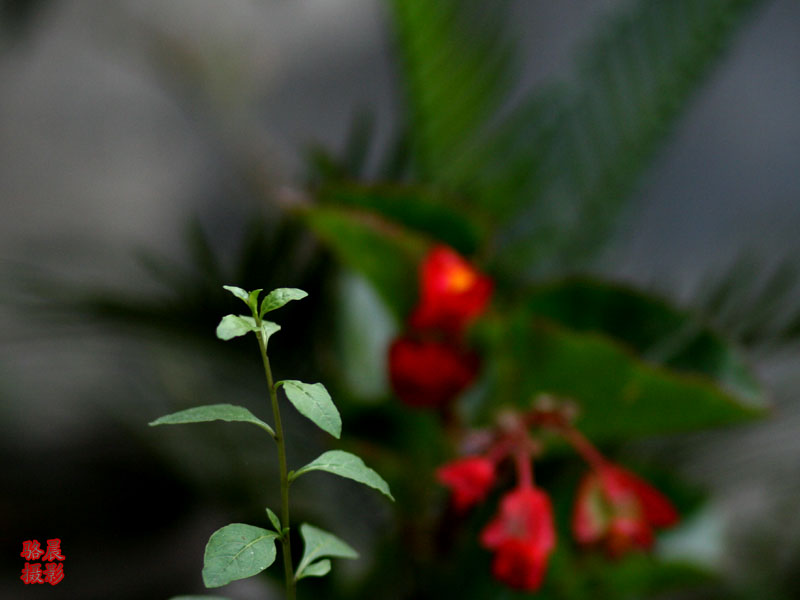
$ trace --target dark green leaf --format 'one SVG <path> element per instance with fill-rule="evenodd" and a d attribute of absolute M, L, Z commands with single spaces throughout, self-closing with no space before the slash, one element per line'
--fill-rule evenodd
<path fill-rule="evenodd" d="M 425 238 L 387 221 L 376 215 L 358 211 L 321 206 L 304 210 L 301 214 L 313 231 L 328 245 L 341 261 L 365 277 L 398 319 L 404 319 L 417 299 L 416 286 L 417 268 L 429 243 Z"/>
<path fill-rule="evenodd" d="M 229 404 L 217 404 L 191 408 L 161 417 L 150 423 L 149 426 L 197 423 L 220 420 L 230 422 L 244 422 L 253 424 L 267 431 L 274 437 L 275 433 L 270 426 L 256 417 L 247 409 L 243 407 Z"/>
<path fill-rule="evenodd" d="M 245 334 L 258 331 L 255 321 L 252 317 L 242 316 L 229 314 L 223 317 L 216 329 L 216 334 L 219 339 L 226 341 Z"/>
<path fill-rule="evenodd" d="M 259 313 L 262 318 L 266 312 L 278 309 L 293 300 L 299 300 L 309 296 L 306 292 L 302 290 L 294 288 L 279 288 L 272 291 L 263 299 Z"/>
<path fill-rule="evenodd" d="M 313 422 L 323 430 L 329 433 L 338 439 L 341 434 L 342 422 L 338 411 L 324 385 L 320 383 L 309 384 L 294 380 L 283 380 L 275 385 L 282 385 L 287 397 L 299 412 Z"/>
<path fill-rule="evenodd" d="M 291 479 L 295 479 L 305 473 L 315 470 L 320 470 L 335 474 L 341 477 L 348 478 L 378 490 L 394 501 L 388 485 L 378 473 L 366 466 L 358 456 L 341 450 L 332 450 L 322 454 L 316 459 L 296 471 L 291 475 Z"/>
<path fill-rule="evenodd" d="M 578 552 L 566 545 L 559 545 L 551 557 L 548 576 L 541 593 L 547 598 L 568 598 L 572 599 L 595 598 L 613 599 L 662 598 L 681 596 L 680 592 L 689 589 L 704 590 L 699 597 L 708 598 L 730 598 L 727 594 L 718 595 L 708 592 L 708 586 L 714 579 L 713 573 L 698 565 L 693 565 L 683 561 L 673 562 L 645 553 L 632 552 L 612 561 L 598 552 Z M 563 590 L 567 585 L 570 593 L 563 595 Z"/>
<path fill-rule="evenodd" d="M 474 159 L 469 180 L 463 182 L 463 187 L 468 191 L 473 202 L 489 224 L 496 225 L 504 222 L 508 217 L 517 213 L 521 207 L 536 201 L 542 195 L 544 183 L 549 175 L 550 157 L 562 124 L 566 95 L 563 87 L 554 85 L 538 91 L 510 114 L 499 127 L 487 135 Z"/>
<path fill-rule="evenodd" d="M 756 380 L 738 353 L 717 334 L 702 326 L 695 318 L 672 307 L 667 302 L 626 287 L 587 279 L 575 279 L 534 289 L 526 301 L 532 314 L 554 321 L 575 331 L 601 333 L 627 345 L 630 350 L 647 361 L 665 365 L 680 371 L 705 375 L 719 383 L 731 392 L 748 401 L 759 402 L 762 393 Z"/>
<path fill-rule="evenodd" d="M 469 170 L 474 166 L 470 159 L 479 142 L 478 135 L 502 100 L 512 75 L 510 46 L 501 34 L 508 4 L 507 0 L 392 0 L 391 4 L 410 112 L 412 142 L 417 166 L 421 168 L 425 177 L 452 187 L 470 176 Z"/>
<path fill-rule="evenodd" d="M 330 568 L 330 564 L 323 573 L 324 565 L 315 567 L 315 561 L 323 557 L 358 558 L 358 553 L 346 543 L 332 534 L 305 523 L 300 526 L 301 534 L 304 541 L 304 553 L 296 571 L 296 580 L 306 576 L 320 576 L 326 574 Z"/>
<path fill-rule="evenodd" d="M 275 539 L 279 536 L 275 532 L 245 524 L 235 523 L 221 528 L 211 536 L 205 550 L 204 565 L 202 573 L 204 584 L 210 588 L 221 587 L 233 581 L 256 575 L 268 567 L 274 562 L 276 556 Z"/>
<path fill-rule="evenodd" d="M 465 215 L 464 210 L 451 208 L 453 203 L 444 193 L 428 188 L 397 185 L 365 185 L 344 182 L 325 186 L 316 195 L 323 203 L 373 211 L 392 221 L 445 243 L 466 255 L 473 254 L 478 248 L 484 235 L 479 226 Z"/>
<path fill-rule="evenodd" d="M 491 394 L 491 406 L 494 410 L 506 403 L 528 409 L 538 393 L 549 393 L 574 399 L 581 409 L 577 425 L 593 439 L 639 436 L 691 430 L 741 422 L 763 414 L 763 406 L 725 390 L 705 375 L 680 372 L 645 362 L 605 335 L 569 330 L 521 311 L 515 317 L 495 330 L 493 354 L 495 358 L 493 376 L 499 387 Z"/>

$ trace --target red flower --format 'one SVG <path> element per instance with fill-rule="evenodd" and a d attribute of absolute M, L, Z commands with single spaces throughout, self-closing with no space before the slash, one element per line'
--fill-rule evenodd
<path fill-rule="evenodd" d="M 400 337 L 393 342 L 389 350 L 389 374 L 392 387 L 397 395 L 404 403 L 414 406 L 438 407 L 452 401 L 456 396 L 472 383 L 478 370 L 479 361 L 476 355 L 444 343 L 427 340 L 416 340 L 409 337 Z"/>
<path fill-rule="evenodd" d="M 541 584 L 549 555 L 555 545 L 555 534 L 551 506 L 548 496 L 542 491 L 533 487 L 522 486 L 509 493 L 502 499 L 499 514 L 484 529 L 481 535 L 481 543 L 487 548 L 496 552 L 492 568 L 494 577 L 514 588 L 530 591 L 536 590 Z"/>
<path fill-rule="evenodd" d="M 515 539 L 511 539 L 504 542 L 497 548 L 492 565 L 492 572 L 495 578 L 513 588 L 525 591 L 535 591 L 541 586 L 546 568 L 547 553 L 542 551 L 536 545 L 529 542 Z"/>
<path fill-rule="evenodd" d="M 442 245 L 438 245 L 432 248 L 421 265 L 420 278 L 420 303 L 410 318 L 410 325 L 416 329 L 438 329 L 449 333 L 458 334 L 484 311 L 491 295 L 493 285 L 490 279 L 476 270 L 470 263 L 449 247 Z"/>
<path fill-rule="evenodd" d="M 678 514 L 668 499 L 657 490 L 628 471 L 612 465 L 605 465 L 585 475 L 578 490 L 573 513 L 572 526 L 576 540 L 583 545 L 603 544 L 611 556 L 618 557 L 633 548 L 650 549 L 654 540 L 654 528 L 669 527 L 678 521 Z"/>
<path fill-rule="evenodd" d="M 436 474 L 438 481 L 451 489 L 453 503 L 457 511 L 464 511 L 485 499 L 495 480 L 495 465 L 489 458 L 478 456 L 470 456 L 447 463 L 437 469 Z"/>

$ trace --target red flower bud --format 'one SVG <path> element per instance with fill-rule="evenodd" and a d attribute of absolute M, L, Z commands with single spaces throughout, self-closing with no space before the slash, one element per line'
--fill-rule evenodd
<path fill-rule="evenodd" d="M 392 387 L 399 398 L 408 405 L 424 407 L 439 407 L 451 401 L 473 382 L 479 367 L 479 361 L 476 355 L 444 343 L 427 340 L 418 341 L 408 337 L 400 337 L 393 342 L 389 350 L 389 374 Z"/>
<path fill-rule="evenodd" d="M 489 458 L 478 456 L 470 456 L 447 463 L 436 470 L 436 477 L 439 482 L 451 489 L 453 505 L 457 511 L 464 511 L 485 499 L 495 480 L 495 465 Z"/>
<path fill-rule="evenodd" d="M 493 564 L 493 575 L 499 580 L 514 588 L 530 591 L 536 590 L 541 584 L 549 555 L 555 545 L 555 533 L 551 506 L 548 496 L 542 491 L 533 487 L 522 486 L 509 493 L 502 499 L 498 515 L 484 529 L 481 535 L 481 543 L 487 548 L 496 552 Z"/>
<path fill-rule="evenodd" d="M 458 334 L 484 311 L 491 295 L 493 285 L 491 279 L 477 271 L 473 266 L 451 248 L 438 244 L 430 251 L 421 265 L 420 280 L 420 303 L 410 318 L 410 325 L 416 329 L 437 329 L 454 334 Z"/>
<path fill-rule="evenodd" d="M 654 541 L 653 529 L 671 526 L 678 521 L 678 514 L 668 499 L 657 490 L 628 471 L 612 465 L 605 465 L 585 475 L 579 487 L 573 513 L 572 526 L 575 539 L 582 544 L 603 544 L 610 556 L 617 557 L 634 548 L 649 549 Z"/>

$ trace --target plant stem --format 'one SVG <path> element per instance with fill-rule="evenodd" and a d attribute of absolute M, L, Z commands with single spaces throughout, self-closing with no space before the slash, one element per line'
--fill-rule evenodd
<path fill-rule="evenodd" d="M 518 483 L 518 487 L 527 489 L 531 489 L 534 487 L 533 482 L 533 470 L 531 462 L 531 454 L 524 448 L 518 448 L 514 454 L 515 464 L 517 472 Z"/>
<path fill-rule="evenodd" d="M 562 426 L 559 430 L 564 437 L 589 464 L 595 469 L 600 469 L 607 465 L 608 461 L 586 437 L 578 430 L 570 426 Z"/>
<path fill-rule="evenodd" d="M 270 394 L 270 399 L 272 407 L 275 427 L 275 439 L 278 449 L 280 476 L 281 504 L 281 525 L 285 532 L 281 539 L 286 587 L 287 600 L 295 600 L 296 596 L 295 589 L 295 584 L 291 554 L 289 522 L 289 483 L 286 456 L 285 442 L 278 402 L 277 391 L 274 383 L 270 365 L 266 350 L 266 344 L 260 331 L 257 336 Z M 261 319 L 254 313 L 259 330 L 261 326 Z"/>

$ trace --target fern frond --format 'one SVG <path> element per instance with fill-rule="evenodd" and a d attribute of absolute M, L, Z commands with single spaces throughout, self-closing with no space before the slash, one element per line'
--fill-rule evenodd
<path fill-rule="evenodd" d="M 705 277 L 689 302 L 706 321 L 754 354 L 760 356 L 772 355 L 796 347 L 800 342 L 800 268 L 796 263 L 785 260 L 769 268 L 760 260 L 744 256 L 716 276 Z"/>
<path fill-rule="evenodd" d="M 512 66 L 511 46 L 503 36 L 503 22 L 509 0 L 390 0 L 406 93 L 415 164 L 423 180 L 455 187 L 464 179 L 464 172 L 474 151 L 478 136 L 502 100 L 511 80 Z"/>
<path fill-rule="evenodd" d="M 545 259 L 567 268 L 586 259 L 606 240 L 614 223 L 655 152 L 662 146 L 678 116 L 731 42 L 735 31 L 752 9 L 764 0 L 673 0 L 662 2 L 639 0 L 626 11 L 613 18 L 587 46 L 567 102 L 550 139 L 553 145 L 544 154 L 540 148 L 522 146 L 522 155 L 509 154 L 508 160 L 515 165 L 527 161 L 538 179 L 538 189 L 532 191 L 530 185 L 518 185 L 520 210 L 514 217 L 502 245 L 515 266 Z M 492 186 L 483 186 L 487 194 L 493 194 Z"/>

